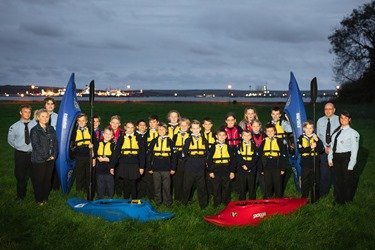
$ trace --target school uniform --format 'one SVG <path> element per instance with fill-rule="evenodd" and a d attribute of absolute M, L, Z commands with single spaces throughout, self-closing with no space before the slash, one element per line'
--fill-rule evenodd
<path fill-rule="evenodd" d="M 26 196 L 27 188 L 28 181 L 31 175 L 31 171 L 32 167 L 31 158 L 32 147 L 30 139 L 30 131 L 36 124 L 35 120 L 30 120 L 26 121 L 20 120 L 10 126 L 8 133 L 8 144 L 14 148 L 14 164 L 15 162 L 14 174 L 16 178 L 17 183 L 16 188 L 17 199 L 22 199 Z"/>
<path fill-rule="evenodd" d="M 258 152 L 259 157 L 257 158 L 256 165 L 257 170 L 256 183 L 256 188 L 257 190 L 258 185 L 260 189 L 263 197 L 265 194 L 265 184 L 264 175 L 261 174 L 262 170 L 262 162 L 261 158 L 259 154 L 259 150 L 262 143 L 265 137 L 266 137 L 264 133 L 263 132 L 257 133 L 252 132 L 252 139 L 254 142 L 256 147 L 256 151 Z"/>
<path fill-rule="evenodd" d="M 193 186 L 195 185 L 197 189 L 199 204 L 201 208 L 205 208 L 208 203 L 208 199 L 206 183 L 206 172 L 208 149 L 209 149 L 208 142 L 204 137 L 199 134 L 198 136 L 192 135 L 186 139 L 183 147 L 182 154 L 185 160 L 184 167 L 183 192 L 183 203 L 186 205 L 189 201 L 193 195 Z"/>
<path fill-rule="evenodd" d="M 176 124 L 168 123 L 168 129 L 167 127 L 168 132 L 168 136 L 173 140 L 174 136 L 178 134 L 180 131 L 180 127 L 178 123 Z"/>
<path fill-rule="evenodd" d="M 339 204 L 344 204 L 353 200 L 354 194 L 354 181 L 353 170 L 357 162 L 357 158 L 359 147 L 359 140 L 360 136 L 358 132 L 349 126 L 345 126 L 340 128 L 339 130 L 332 135 L 331 150 L 328 156 L 328 161 L 333 162 L 334 176 L 335 176 L 334 191 L 335 202 Z"/>
<path fill-rule="evenodd" d="M 30 133 L 30 137 L 33 150 L 31 154 L 32 168 L 32 181 L 34 192 L 35 200 L 40 203 L 43 202 L 48 201 L 48 197 L 51 189 L 51 179 L 55 160 L 57 156 L 57 140 L 56 133 L 52 126 L 47 125 L 46 128 L 42 128 L 39 123 L 31 129 Z M 53 157 L 53 159 L 49 158 Z"/>
<path fill-rule="evenodd" d="M 277 198 L 283 197 L 282 186 L 283 175 L 281 175 L 281 171 L 285 171 L 286 161 L 286 152 L 287 150 L 283 140 L 279 138 L 274 137 L 272 138 L 266 137 L 262 143 L 260 147 L 260 154 L 262 158 L 262 172 L 264 173 L 265 183 L 265 198 L 270 198 L 274 193 Z"/>
<path fill-rule="evenodd" d="M 249 193 L 249 199 L 256 199 L 256 182 L 257 168 L 258 154 L 255 142 L 251 139 L 250 141 L 246 142 L 243 141 L 240 145 L 237 151 L 236 156 L 237 160 L 236 161 L 237 165 L 236 172 L 236 178 L 238 178 L 240 190 L 239 188 L 239 200 L 246 200 L 247 193 Z M 244 169 L 243 166 L 247 166 L 247 170 Z"/>
<path fill-rule="evenodd" d="M 333 132 L 340 126 L 339 118 L 337 115 L 333 115 L 333 116 L 329 118 L 325 116 L 318 119 L 316 129 L 318 138 L 323 142 L 324 147 L 330 147 Z M 325 151 L 320 154 L 320 178 L 319 193 L 320 197 L 324 196 L 328 194 L 332 185 L 334 185 L 334 175 L 333 168 L 329 167 L 328 162 L 328 155 Z"/>
<path fill-rule="evenodd" d="M 111 168 L 116 168 L 115 173 L 118 177 L 123 183 L 123 191 L 125 199 L 132 197 L 132 199 L 136 199 L 138 197 L 137 192 L 137 181 L 140 177 L 140 169 L 144 169 L 145 165 L 146 153 L 146 145 L 142 144 L 142 143 L 135 134 L 125 134 L 119 138 L 116 147 L 111 157 Z"/>
<path fill-rule="evenodd" d="M 115 188 L 115 194 L 120 197 L 123 196 L 123 181 L 119 179 L 119 177 L 117 173 L 116 175 L 117 167 L 116 165 L 115 167 L 115 178 L 114 182 Z M 113 133 L 113 140 L 116 146 L 118 140 L 123 134 L 123 132 L 119 126 Z M 112 129 L 111 126 L 108 126 L 108 128 Z"/>
<path fill-rule="evenodd" d="M 183 201 L 183 191 L 184 169 L 184 160 L 182 154 L 182 149 L 186 139 L 189 137 L 189 133 L 180 131 L 178 133 L 174 135 L 173 139 L 174 145 L 174 150 L 176 154 L 177 163 L 176 166 L 176 172 L 174 176 L 172 176 L 172 183 L 173 187 L 174 199 L 181 202 Z"/>
<path fill-rule="evenodd" d="M 137 183 L 138 197 L 143 198 L 147 196 L 150 199 L 152 199 L 153 188 L 152 179 L 152 175 L 151 175 L 146 171 L 145 171 L 143 175 L 138 179 Z M 146 150 L 147 152 L 148 138 L 148 131 L 147 131 L 143 133 L 136 131 L 136 135 L 141 143 L 146 146 Z M 147 167 L 147 161 L 145 161 L 145 165 L 144 168 L 146 169 Z"/>
<path fill-rule="evenodd" d="M 90 167 L 91 155 L 89 146 L 91 142 L 91 135 L 87 126 L 82 128 L 78 127 L 73 133 L 72 138 L 74 139 L 73 143 L 74 147 L 73 150 L 74 154 L 74 158 L 76 162 L 75 174 L 76 178 L 76 189 L 78 192 L 82 191 L 87 193 L 90 183 Z"/>
<path fill-rule="evenodd" d="M 209 148 L 210 148 L 215 145 L 216 141 L 215 137 L 214 136 L 213 132 L 209 131 L 211 132 L 202 132 L 202 134 L 204 137 L 208 142 Z M 211 197 L 209 196 L 213 195 L 213 184 L 212 180 L 209 176 L 208 170 L 206 167 L 206 181 L 208 196 Z"/>
<path fill-rule="evenodd" d="M 229 176 L 231 172 L 235 173 L 235 162 L 234 149 L 227 144 L 218 142 L 214 146 L 209 149 L 208 164 L 208 169 L 209 173 L 214 173 L 215 177 L 213 178 L 214 206 L 218 206 L 222 203 L 227 204 L 230 202 L 230 178 Z"/>
<path fill-rule="evenodd" d="M 157 205 L 164 204 L 168 206 L 172 205 L 171 185 L 171 181 L 170 170 L 176 170 L 176 159 L 173 147 L 173 141 L 167 136 L 161 137 L 159 136 L 151 141 L 148 148 L 147 157 L 148 161 L 147 166 L 147 171 L 153 171 L 154 197 L 153 197 Z"/>
<path fill-rule="evenodd" d="M 320 174 L 319 165 L 319 155 L 324 149 L 322 141 L 318 138 L 317 142 L 314 140 L 312 135 L 309 137 L 303 133 L 298 139 L 298 149 L 301 156 L 301 192 L 303 198 L 308 198 L 309 194 L 311 194 L 311 197 L 317 199 L 319 198 L 319 172 Z M 311 148 L 311 144 L 315 142 L 317 146 L 313 149 Z M 314 182 L 315 184 L 315 195 L 314 192 Z M 312 199 L 311 201 L 313 202 L 317 201 Z"/>
<path fill-rule="evenodd" d="M 106 157 L 110 159 L 113 152 L 115 148 L 115 145 L 113 140 L 106 142 L 103 140 L 94 144 L 94 148 L 95 156 L 97 159 L 97 163 L 95 167 L 96 171 L 96 184 L 97 198 L 102 199 L 106 197 L 112 198 L 114 194 L 114 176 L 110 172 L 111 167 L 109 162 L 100 162 L 97 157 Z"/>

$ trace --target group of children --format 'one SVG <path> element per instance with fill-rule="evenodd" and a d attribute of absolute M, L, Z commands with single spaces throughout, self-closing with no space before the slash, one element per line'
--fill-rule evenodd
<path fill-rule="evenodd" d="M 94 130 L 90 132 L 87 126 L 87 115 L 81 114 L 77 119 L 77 128 L 72 138 L 72 148 L 76 161 L 76 191 L 87 191 L 90 177 L 90 166 L 94 167 L 97 198 L 112 197 L 116 194 L 125 198 L 135 199 L 146 196 L 154 200 L 156 204 L 170 206 L 174 200 L 186 205 L 192 200 L 194 190 L 196 190 L 200 207 L 205 209 L 212 194 L 214 206 L 230 203 L 232 188 L 238 195 L 240 200 L 256 199 L 256 188 L 259 184 L 264 198 L 283 196 L 284 177 L 288 162 L 288 145 L 287 133 L 292 132 L 287 121 L 281 121 L 281 110 L 275 106 L 271 113 L 272 120 L 266 124 L 263 130 L 254 108 L 245 108 L 244 118 L 238 125 L 234 113 L 228 113 L 223 126 L 215 132 L 212 131 L 213 123 L 210 118 L 204 118 L 202 122 L 181 117 L 178 111 L 172 110 L 167 114 L 168 123 L 160 122 L 157 115 L 149 116 L 148 121 L 140 120 L 135 123 L 130 121 L 125 123 L 122 131 L 120 116 L 112 116 L 109 125 L 104 130 L 100 130 L 100 117 L 94 116 L 93 120 Z M 307 166 L 302 169 L 302 196 L 307 198 L 312 187 L 312 159 L 321 149 L 321 143 L 313 131 L 313 123 L 309 121 L 304 124 L 304 132 L 299 141 L 299 146 L 302 156 L 302 164 Z"/>

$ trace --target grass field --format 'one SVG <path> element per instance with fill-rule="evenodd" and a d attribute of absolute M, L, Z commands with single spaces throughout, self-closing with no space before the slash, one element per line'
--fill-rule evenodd
<path fill-rule="evenodd" d="M 358 163 L 355 170 L 359 179 L 357 192 L 353 203 L 343 206 L 334 206 L 332 192 L 316 204 L 306 206 L 290 216 L 278 216 L 265 220 L 257 227 L 231 228 L 219 228 L 203 222 L 203 216 L 215 214 L 224 207 L 213 208 L 211 203 L 205 210 L 200 210 L 196 200 L 193 204 L 187 207 L 175 204 L 171 208 L 159 207 L 160 211 L 170 211 L 175 213 L 175 218 L 169 221 L 145 223 L 125 221 L 110 224 L 100 219 L 73 212 L 66 204 L 67 197 L 84 196 L 73 191 L 67 196 L 59 192 L 51 192 L 48 205 L 41 207 L 35 205 L 31 183 L 29 183 L 27 198 L 21 202 L 14 201 L 16 184 L 13 172 L 14 165 L 12 148 L 7 144 L 7 134 L 9 126 L 18 120 L 18 104 L 14 103 L 0 102 L 1 112 L 0 134 L 1 138 L 0 197 L 0 249 L 25 248 L 29 249 L 56 248 L 64 249 L 79 248 L 127 248 L 156 249 L 160 248 L 181 249 L 206 249 L 251 248 L 282 249 L 286 248 L 325 249 L 375 249 L 375 155 L 375 135 L 374 128 L 375 114 L 371 107 L 363 105 L 342 105 L 337 108 L 339 112 L 345 109 L 353 114 L 353 126 L 361 135 Z M 227 112 L 233 111 L 241 120 L 244 108 L 242 104 L 225 104 L 141 103 L 137 104 L 127 103 L 121 104 L 99 103 L 94 109 L 102 118 L 102 125 L 108 121 L 111 115 L 118 114 L 125 120 L 138 120 L 154 113 L 163 119 L 169 110 L 177 108 L 184 116 L 201 120 L 204 116 L 209 116 L 213 119 L 216 128 L 222 123 Z M 260 119 L 264 122 L 269 120 L 270 106 L 256 106 Z M 287 196 L 298 196 L 291 178 L 286 191 Z M 317 117 L 322 115 L 322 105 L 317 106 Z M 42 103 L 32 103 L 33 109 L 41 107 Z M 88 104 L 82 104 L 83 111 L 88 111 Z M 307 113 L 311 114 L 310 106 Z"/>

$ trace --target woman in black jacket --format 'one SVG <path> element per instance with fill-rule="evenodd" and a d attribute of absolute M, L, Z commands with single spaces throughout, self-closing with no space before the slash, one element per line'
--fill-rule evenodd
<path fill-rule="evenodd" d="M 41 109 L 36 112 L 37 125 L 31 129 L 30 136 L 32 147 L 33 148 L 31 156 L 32 166 L 32 181 L 34 190 L 35 200 L 39 205 L 43 205 L 47 202 L 51 186 L 51 180 L 54 164 L 57 154 L 57 140 L 56 133 L 53 127 L 50 125 L 48 123 L 50 117 L 48 111 L 45 109 Z"/>

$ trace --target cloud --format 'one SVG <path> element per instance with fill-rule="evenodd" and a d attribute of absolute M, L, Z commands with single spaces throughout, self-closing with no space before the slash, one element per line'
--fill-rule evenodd
<path fill-rule="evenodd" d="M 64 30 L 60 27 L 59 27 L 45 23 L 21 23 L 19 27 L 20 31 L 25 31 L 37 36 L 49 37 L 56 38 L 60 38 L 64 36 L 65 34 Z"/>

